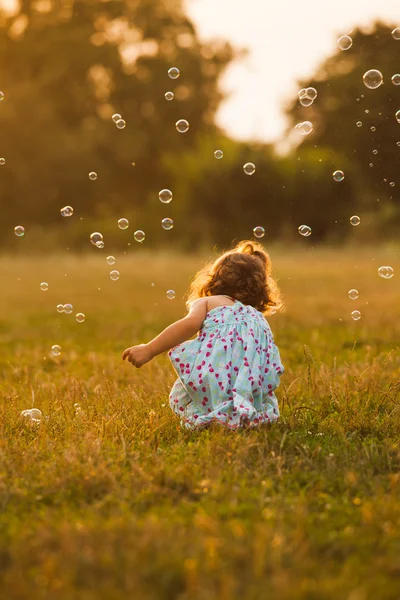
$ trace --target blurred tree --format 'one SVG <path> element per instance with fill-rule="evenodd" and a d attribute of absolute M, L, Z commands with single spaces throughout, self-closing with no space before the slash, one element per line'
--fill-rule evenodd
<path fill-rule="evenodd" d="M 377 213 L 386 226 L 381 228 L 384 235 L 399 228 L 400 220 L 400 205 L 398 201 L 398 191 L 400 187 L 400 127 L 394 115 L 400 107 L 400 87 L 393 84 L 390 78 L 399 71 L 400 42 L 393 39 L 391 32 L 392 28 L 377 22 L 371 31 L 365 32 L 358 29 L 351 35 L 353 42 L 351 49 L 344 51 L 339 50 L 319 67 L 314 78 L 302 82 L 301 87 L 315 87 L 319 95 L 310 107 L 302 107 L 296 98 L 287 109 L 291 130 L 299 121 L 310 120 L 314 126 L 313 134 L 301 139 L 301 148 L 329 148 L 339 152 L 342 158 L 341 162 L 331 162 L 332 171 L 339 169 L 344 171 L 347 179 L 351 168 L 353 185 L 356 191 L 348 208 L 350 212 L 355 210 Z M 370 89 L 363 84 L 363 76 L 369 69 L 379 69 L 383 75 L 385 84 L 376 89 Z M 330 186 L 339 190 L 342 185 L 335 182 L 330 178 Z"/>
<path fill-rule="evenodd" d="M 174 153 L 178 162 L 180 154 L 193 147 L 201 133 L 215 131 L 214 115 L 222 97 L 218 87 L 219 76 L 235 55 L 230 45 L 222 42 L 201 44 L 193 25 L 184 13 L 182 0 L 114 0 L 106 1 L 82 0 L 21 0 L 16 14 L 0 13 L 1 58 L 4 70 L 0 88 L 6 94 L 0 109 L 0 125 L 2 133 L 2 151 L 7 163 L 1 169 L 0 196 L 3 207 L 2 227 L 33 223 L 47 224 L 60 222 L 59 208 L 70 203 L 75 209 L 74 219 L 85 215 L 93 215 L 89 229 L 96 229 L 96 216 L 105 217 L 123 209 L 140 221 L 141 210 L 150 197 L 157 199 L 157 192 L 172 182 L 162 158 L 166 152 Z M 174 124 L 181 117 L 190 122 L 189 133 L 179 134 Z M 126 122 L 126 128 L 119 130 L 112 121 L 112 115 L 118 112 Z M 180 68 L 181 77 L 173 81 L 168 76 L 168 69 L 173 66 Z M 176 98 L 169 103 L 163 95 L 171 89 Z M 89 181 L 88 171 L 98 172 L 98 181 Z"/>

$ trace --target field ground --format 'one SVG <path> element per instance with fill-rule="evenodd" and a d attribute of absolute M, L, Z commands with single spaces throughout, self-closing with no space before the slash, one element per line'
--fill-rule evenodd
<path fill-rule="evenodd" d="M 198 257 L 150 256 L 139 246 L 128 256 L 118 256 L 115 267 L 106 265 L 106 249 L 83 257 L 0 257 L 1 286 L 0 301 L 0 597 L 10 600 L 117 600 L 122 599 L 171 600 L 276 600 L 398 600 L 400 596 L 400 264 L 398 251 L 371 250 L 272 252 L 275 275 L 279 280 L 288 310 L 269 318 L 286 369 L 278 395 L 283 416 L 277 425 L 255 431 L 182 431 L 168 406 L 168 391 L 175 377 L 165 355 L 138 371 L 119 360 L 124 347 L 145 341 L 184 312 L 183 296 L 191 275 L 200 265 Z M 30 427 L 18 415 L 34 405 L 43 411 L 42 423 Z M 388 264 L 393 266 L 396 274 L 390 281 L 378 278 L 377 267 Z M 74 307 L 73 315 L 57 314 L 56 305 L 71 302 Z M 122 273 L 119 281 L 111 281 L 107 273 L 114 267 Z M 50 354 L 53 343 L 63 347 L 59 358 Z M 359 300 L 348 299 L 349 288 L 359 289 Z M 75 322 L 76 311 L 87 315 L 84 324 Z M 353 309 L 362 311 L 358 323 L 349 316 Z M 176 289 L 176 298 L 168 301 L 165 292 Z M 40 281 L 48 281 L 49 291 L 41 292 Z"/>

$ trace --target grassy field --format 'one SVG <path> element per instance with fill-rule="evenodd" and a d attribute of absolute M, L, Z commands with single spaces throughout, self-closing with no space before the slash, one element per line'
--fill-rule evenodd
<path fill-rule="evenodd" d="M 137 371 L 119 359 L 125 347 L 145 341 L 184 313 L 184 293 L 190 277 L 202 262 L 198 258 L 173 255 L 150 256 L 139 246 L 108 267 L 105 251 L 96 250 L 88 257 L 1 257 L 0 330 L 0 597 L 9 600 L 113 600 L 126 599 L 229 600 L 233 599 L 392 600 L 400 599 L 400 265 L 398 251 L 371 250 L 271 252 L 287 307 L 285 314 L 271 316 L 270 321 L 286 369 L 278 395 L 282 416 L 279 424 L 256 431 L 182 431 L 168 405 L 168 391 L 175 377 L 165 355 Z M 29 426 L 19 414 L 34 405 L 44 413 L 40 425 Z M 379 265 L 392 264 L 396 275 L 389 281 L 377 276 Z M 56 304 L 73 303 L 73 315 L 57 314 Z M 360 290 L 358 301 L 347 298 L 350 287 Z M 121 279 L 111 282 L 108 272 L 117 267 Z M 62 346 L 60 357 L 51 356 L 53 343 Z M 357 323 L 349 315 L 354 308 L 362 311 Z M 84 324 L 75 321 L 77 311 L 87 315 Z M 168 301 L 165 291 L 175 289 L 177 298 Z M 49 282 L 48 292 L 40 291 L 41 281 Z"/>

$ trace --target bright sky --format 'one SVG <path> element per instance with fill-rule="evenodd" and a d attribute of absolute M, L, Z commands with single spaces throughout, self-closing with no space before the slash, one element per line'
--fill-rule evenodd
<path fill-rule="evenodd" d="M 234 46 L 245 47 L 250 51 L 248 57 L 229 68 L 223 81 L 223 89 L 229 93 L 229 97 L 221 106 L 218 116 L 218 124 L 231 135 L 241 139 L 277 140 L 283 132 L 285 124 L 283 114 L 284 102 L 298 92 L 297 80 L 311 75 L 322 60 L 336 49 L 336 41 L 339 36 L 348 33 L 356 26 L 365 26 L 378 19 L 394 26 L 400 26 L 400 0 L 279 0 L 186 0 L 187 11 L 196 24 L 201 38 L 206 39 L 218 37 L 229 40 Z"/>

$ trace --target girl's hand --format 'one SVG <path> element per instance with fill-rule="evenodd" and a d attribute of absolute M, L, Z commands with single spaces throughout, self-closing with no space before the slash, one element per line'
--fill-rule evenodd
<path fill-rule="evenodd" d="M 134 346 L 126 349 L 123 353 L 122 358 L 124 360 L 127 358 L 129 362 L 131 362 L 134 367 L 139 368 L 151 360 L 152 360 L 153 356 L 147 344 L 142 344 L 140 345 Z"/>

